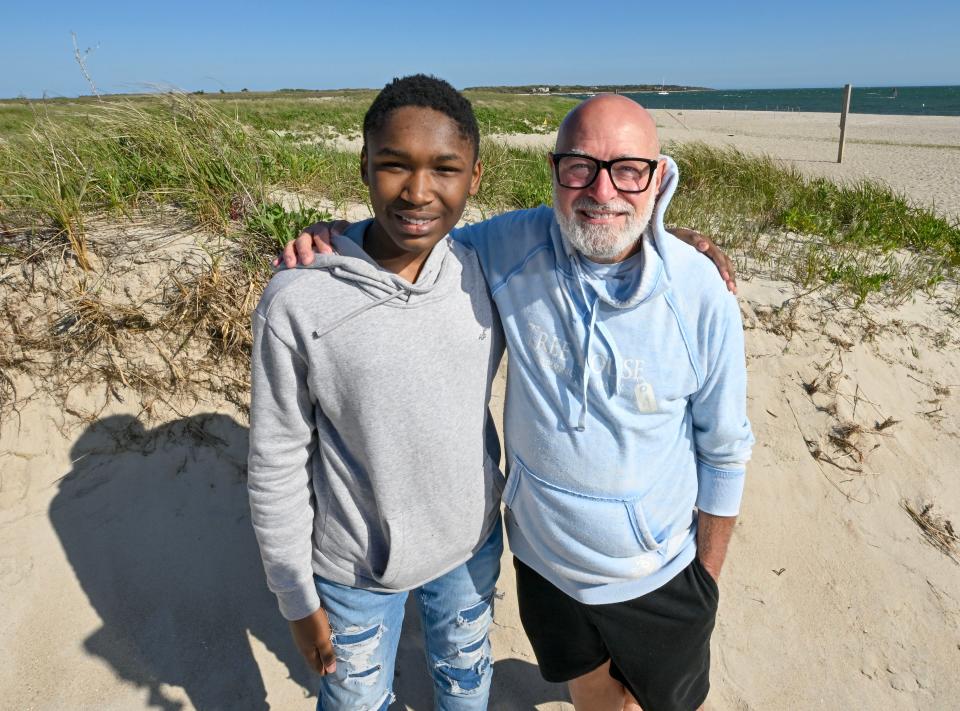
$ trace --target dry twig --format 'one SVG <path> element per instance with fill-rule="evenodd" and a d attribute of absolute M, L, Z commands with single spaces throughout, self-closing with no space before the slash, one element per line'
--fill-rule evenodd
<path fill-rule="evenodd" d="M 960 540 L 951 521 L 932 513 L 933 503 L 925 503 L 919 510 L 913 507 L 906 499 L 902 499 L 900 505 L 908 514 L 921 530 L 922 535 L 926 541 L 956 563 L 960 565 L 960 555 L 958 551 Z"/>

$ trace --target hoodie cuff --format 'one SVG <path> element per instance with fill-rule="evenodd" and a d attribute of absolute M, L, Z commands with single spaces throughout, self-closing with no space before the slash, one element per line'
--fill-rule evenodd
<path fill-rule="evenodd" d="M 709 514 L 717 516 L 738 516 L 745 480 L 745 469 L 730 470 L 717 468 L 698 459 L 697 463 L 698 489 L 696 504 L 699 509 Z"/>
<path fill-rule="evenodd" d="M 281 614 L 287 621 L 295 621 L 309 616 L 321 607 L 320 599 L 312 578 L 294 590 L 276 593 Z"/>

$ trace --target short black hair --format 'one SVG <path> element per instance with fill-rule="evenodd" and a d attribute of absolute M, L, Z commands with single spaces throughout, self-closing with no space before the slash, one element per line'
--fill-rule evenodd
<path fill-rule="evenodd" d="M 474 149 L 474 160 L 478 158 L 480 141 L 478 124 L 469 101 L 449 83 L 432 75 L 416 74 L 399 78 L 395 78 L 383 88 L 365 114 L 363 125 L 364 141 L 372 133 L 381 129 L 392 111 L 409 106 L 428 108 L 444 114 L 456 123 L 462 137 L 470 142 Z"/>

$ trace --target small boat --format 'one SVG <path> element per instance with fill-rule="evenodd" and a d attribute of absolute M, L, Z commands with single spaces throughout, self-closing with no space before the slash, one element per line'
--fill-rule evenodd
<path fill-rule="evenodd" d="M 664 87 L 664 83 L 662 80 L 660 90 L 656 93 L 659 95 L 669 95 L 670 92 L 665 90 Z"/>

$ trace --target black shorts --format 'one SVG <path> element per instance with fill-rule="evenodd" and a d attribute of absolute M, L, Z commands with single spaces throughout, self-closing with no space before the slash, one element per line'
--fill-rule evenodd
<path fill-rule="evenodd" d="M 574 600 L 514 557 L 517 574 L 518 601 L 522 624 L 531 642 L 543 677 L 550 682 L 566 682 L 594 670 L 609 659 L 611 676 L 622 683 L 635 697 L 644 711 L 692 711 L 703 704 L 709 689 L 710 641 L 719 599 L 718 585 L 697 559 L 662 587 L 638 598 L 614 604 L 588 605 Z"/>

